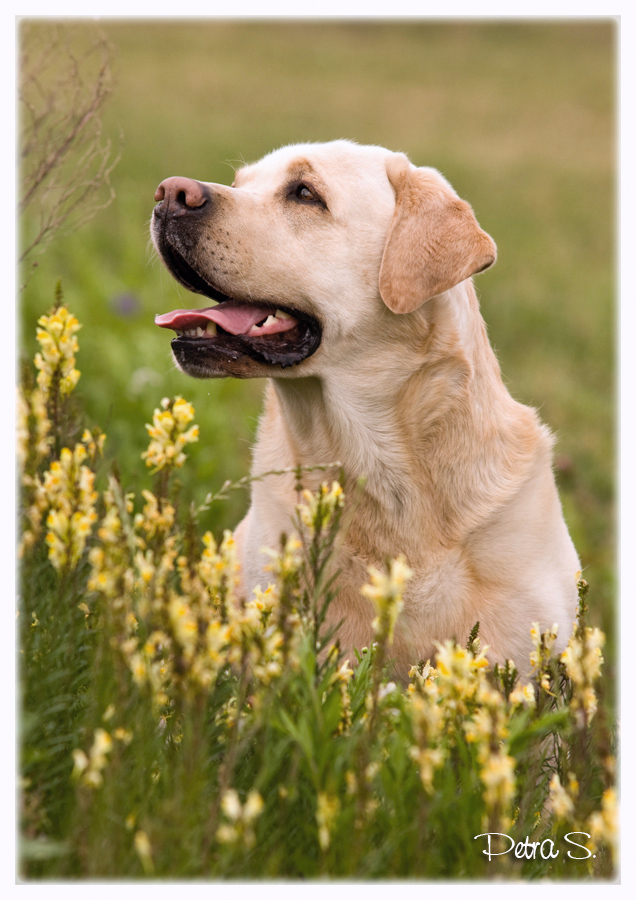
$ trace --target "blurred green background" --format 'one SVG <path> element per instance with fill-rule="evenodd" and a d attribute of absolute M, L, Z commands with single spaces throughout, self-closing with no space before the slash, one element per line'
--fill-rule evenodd
<path fill-rule="evenodd" d="M 510 392 L 520 401 L 536 406 L 558 436 L 556 468 L 566 517 L 592 590 L 593 620 L 613 634 L 614 540 L 615 128 L 616 25 L 609 20 L 513 21 L 234 21 L 208 20 L 31 21 L 21 24 L 21 49 L 49 40 L 50 28 L 62 28 L 71 46 L 84 47 L 101 28 L 112 46 L 113 91 L 104 108 L 104 132 L 122 152 L 111 177 L 115 200 L 74 233 L 57 237 L 33 267 L 25 265 L 19 299 L 22 315 L 21 350 L 27 358 L 33 356 L 35 320 L 52 305 L 55 281 L 61 279 L 66 301 L 80 320 L 80 388 L 90 420 L 108 431 L 107 453 L 117 458 L 126 486 L 139 491 L 148 481 L 139 457 L 147 442 L 144 426 L 161 397 L 180 393 L 194 403 L 202 433 L 182 477 L 196 499 L 247 472 L 263 386 L 262 382 L 194 381 L 175 370 L 170 359 L 169 334 L 153 326 L 154 314 L 199 303 L 169 277 L 149 246 L 148 227 L 156 184 L 171 174 L 230 184 L 234 167 L 285 143 L 346 138 L 405 151 L 416 164 L 438 167 L 474 208 L 479 221 L 498 243 L 498 265 L 476 280 L 483 313 Z M 230 501 L 214 505 L 203 524 L 216 530 L 236 524 L 247 504 L 247 494 L 234 493 Z M 25 213 L 22 237 L 36 226 L 37 209 Z"/>

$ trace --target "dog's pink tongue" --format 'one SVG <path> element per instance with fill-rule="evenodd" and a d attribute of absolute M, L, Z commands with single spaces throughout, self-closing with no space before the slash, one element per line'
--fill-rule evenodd
<path fill-rule="evenodd" d="M 167 328 L 177 331 L 184 331 L 201 326 L 205 329 L 207 322 L 214 322 L 226 331 L 234 335 L 242 335 L 247 333 L 253 326 L 267 318 L 273 312 L 271 309 L 250 304 L 245 304 L 232 300 L 227 300 L 211 308 L 190 310 L 180 309 L 155 317 L 155 324 L 160 327 Z"/>

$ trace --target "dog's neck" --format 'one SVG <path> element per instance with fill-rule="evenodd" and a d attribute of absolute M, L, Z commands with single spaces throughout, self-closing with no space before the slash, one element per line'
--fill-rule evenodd
<path fill-rule="evenodd" d="M 340 462 L 348 485 L 365 475 L 364 500 L 386 524 L 393 523 L 397 533 L 436 517 L 435 532 L 456 540 L 452 522 L 480 519 L 519 486 L 510 482 L 530 466 L 537 443 L 538 426 L 532 409 L 523 415 L 504 387 L 497 362 L 488 340 L 472 284 L 469 280 L 428 303 L 415 315 L 392 320 L 394 329 L 389 339 L 372 345 L 381 347 L 371 359 L 362 346 L 352 345 L 322 376 L 299 379 L 276 379 L 267 403 L 281 407 L 280 427 L 284 428 L 293 459 L 285 460 L 286 466 Z M 314 489 L 325 477 L 324 472 L 308 473 L 305 484 Z M 411 329 L 408 341 L 400 338 L 400 329 Z M 260 471 L 274 460 L 261 459 Z M 448 447 L 453 447 L 454 458 L 449 461 Z M 509 414 L 514 404 L 517 416 Z"/>

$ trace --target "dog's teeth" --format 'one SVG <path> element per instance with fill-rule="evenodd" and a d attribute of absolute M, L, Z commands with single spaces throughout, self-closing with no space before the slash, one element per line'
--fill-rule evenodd
<path fill-rule="evenodd" d="M 273 324 L 275 321 L 275 315 L 269 315 L 263 322 L 258 325 L 253 325 L 247 334 L 259 334 L 263 329 L 269 325 Z"/>
<path fill-rule="evenodd" d="M 213 322 L 208 322 L 205 331 L 208 335 L 214 336 L 217 335 L 217 327 L 215 323 Z"/>
<path fill-rule="evenodd" d="M 277 309 L 275 313 L 275 317 L 281 319 L 288 319 L 292 318 L 292 316 L 285 312 L 279 309 Z"/>
<path fill-rule="evenodd" d="M 205 336 L 206 332 L 200 325 L 196 329 L 196 335 L 197 337 L 201 337 Z"/>

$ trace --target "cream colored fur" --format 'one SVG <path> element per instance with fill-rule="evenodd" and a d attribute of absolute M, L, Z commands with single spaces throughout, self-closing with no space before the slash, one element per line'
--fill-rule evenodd
<path fill-rule="evenodd" d="M 315 315 L 324 326 L 319 350 L 297 367 L 278 371 L 269 381 L 253 459 L 254 475 L 288 466 L 340 461 L 349 480 L 366 475 L 366 487 L 341 548 L 339 593 L 330 610 L 330 621 L 343 620 L 339 641 L 347 654 L 372 642 L 370 603 L 359 594 L 368 566 L 403 553 L 413 571 L 392 647 L 401 677 L 412 663 L 435 655 L 435 642 L 454 637 L 464 643 L 476 620 L 492 660 L 512 659 L 527 669 L 531 623 L 559 624 L 559 646 L 564 647 L 576 612 L 578 559 L 565 525 L 551 467 L 553 438 L 533 410 L 514 401 L 505 387 L 480 314 L 471 276 L 495 262 L 495 244 L 478 226 L 471 209 L 436 170 L 415 168 L 402 153 L 340 141 L 327 144 L 286 147 L 239 171 L 233 189 L 215 185 L 222 206 L 204 240 L 216 248 L 224 231 L 226 273 L 216 277 L 221 290 L 292 306 Z M 246 591 L 267 583 L 262 547 L 278 547 L 281 532 L 290 530 L 297 498 L 292 477 L 276 476 L 253 484 L 251 509 L 237 530 Z M 326 201 L 328 212 L 284 205 L 281 189 L 294 174 L 314 185 Z M 322 473 L 306 477 L 307 487 L 317 487 Z"/>

